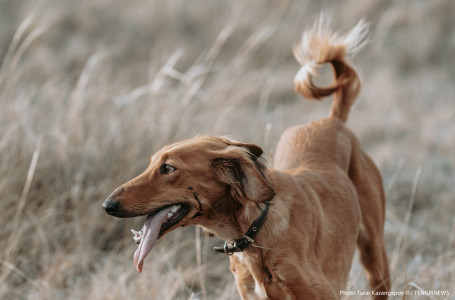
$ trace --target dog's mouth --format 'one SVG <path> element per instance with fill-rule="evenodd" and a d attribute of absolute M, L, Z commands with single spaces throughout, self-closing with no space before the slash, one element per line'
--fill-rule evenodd
<path fill-rule="evenodd" d="M 182 220 L 190 211 L 190 206 L 186 203 L 180 203 L 163 207 L 148 215 L 144 224 L 140 231 L 131 230 L 134 235 L 134 239 L 138 247 L 134 254 L 134 262 L 136 269 L 139 273 L 142 272 L 143 263 L 145 259 L 149 254 L 158 238 Z"/>

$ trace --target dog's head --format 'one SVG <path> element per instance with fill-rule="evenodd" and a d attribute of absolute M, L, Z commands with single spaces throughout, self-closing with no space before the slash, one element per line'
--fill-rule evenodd
<path fill-rule="evenodd" d="M 143 261 L 148 254 L 158 238 L 178 227 L 194 224 L 199 224 L 210 230 L 225 216 L 229 218 L 238 212 L 246 203 L 264 202 L 274 198 L 274 192 L 268 181 L 265 165 L 260 157 L 263 152 L 261 148 L 253 144 L 247 144 L 218 137 L 198 137 L 174 144 L 165 147 L 152 156 L 148 168 L 140 175 L 118 188 L 104 201 L 103 206 L 108 214 L 118 217 L 133 217 L 146 215 L 147 219 L 141 232 L 135 232 L 139 247 L 135 254 L 135 260 L 136 268 L 141 272 Z"/>

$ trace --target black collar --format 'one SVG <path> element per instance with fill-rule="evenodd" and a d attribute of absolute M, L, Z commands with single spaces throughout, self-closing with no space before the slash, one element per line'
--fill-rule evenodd
<path fill-rule="evenodd" d="M 226 255 L 231 255 L 235 252 L 243 252 L 249 245 L 253 243 L 255 238 L 265 222 L 267 217 L 270 205 L 270 202 L 266 202 L 266 206 L 259 217 L 257 218 L 249 228 L 243 237 L 239 239 L 237 239 L 232 243 L 226 241 L 223 247 L 214 247 L 213 250 L 218 252 L 228 254 Z"/>

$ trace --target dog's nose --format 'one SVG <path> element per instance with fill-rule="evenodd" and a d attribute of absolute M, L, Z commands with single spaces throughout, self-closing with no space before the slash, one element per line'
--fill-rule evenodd
<path fill-rule="evenodd" d="M 119 206 L 119 202 L 115 199 L 110 197 L 104 201 L 102 205 L 106 212 L 111 215 L 116 215 L 114 214 L 118 211 L 120 204 Z"/>

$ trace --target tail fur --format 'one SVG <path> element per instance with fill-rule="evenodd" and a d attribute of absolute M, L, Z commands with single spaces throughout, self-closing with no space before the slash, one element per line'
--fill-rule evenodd
<path fill-rule="evenodd" d="M 345 123 L 351 107 L 360 90 L 361 84 L 356 72 L 346 60 L 347 57 L 356 53 L 367 43 L 368 28 L 368 24 L 363 21 L 359 22 L 347 35 L 340 37 L 330 31 L 329 27 L 321 18 L 314 27 L 303 34 L 301 41 L 294 49 L 294 54 L 297 60 L 302 66 L 300 70 L 296 75 L 294 81 L 296 91 L 309 99 L 319 99 L 334 94 L 331 110 L 329 116 L 339 118 Z M 317 76 L 317 69 L 325 63 L 331 63 L 334 73 L 335 81 L 331 86 L 325 87 L 319 87 L 314 84 L 312 80 L 313 76 Z"/>

